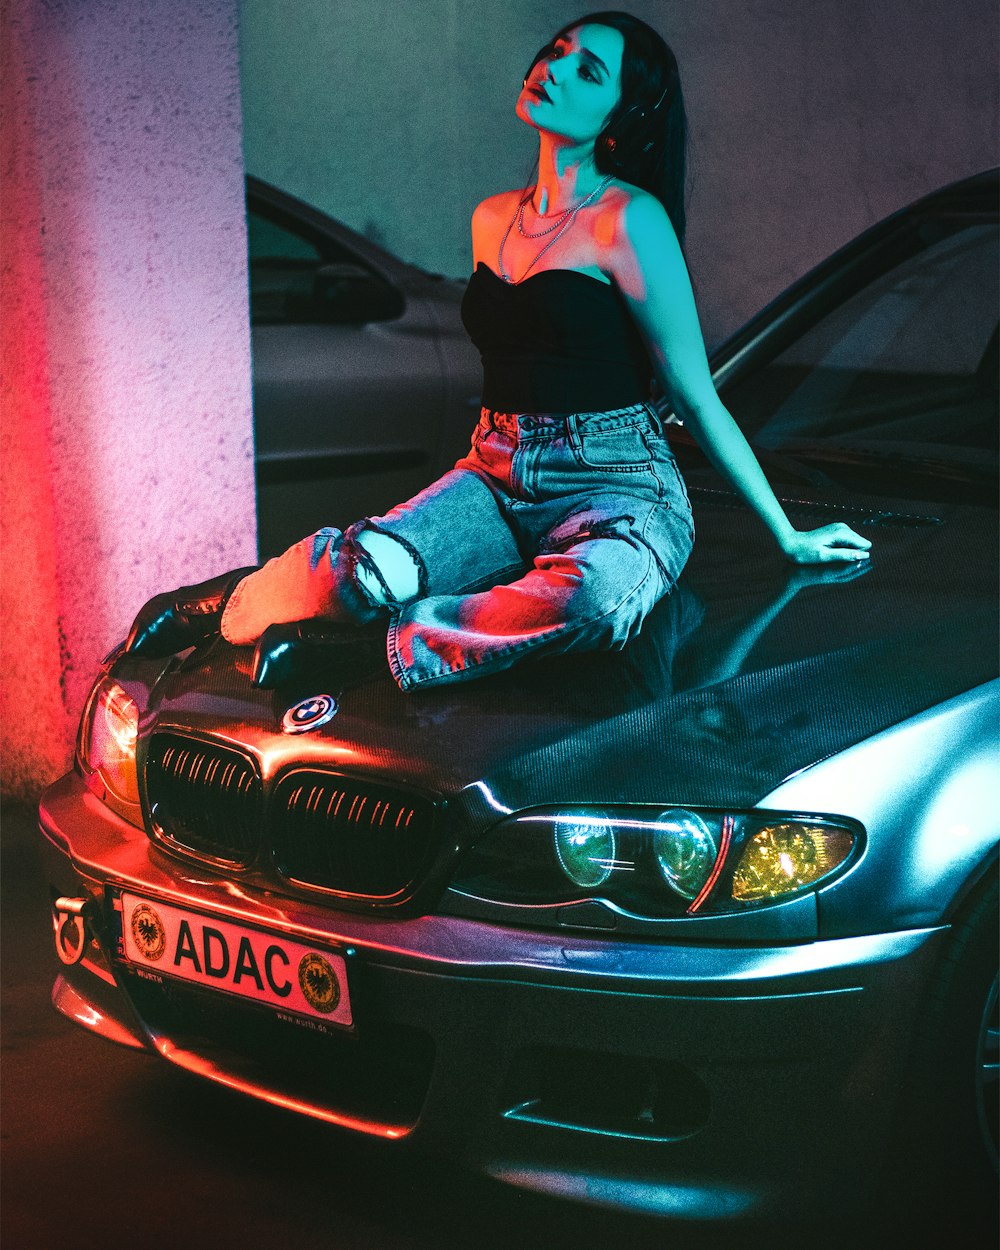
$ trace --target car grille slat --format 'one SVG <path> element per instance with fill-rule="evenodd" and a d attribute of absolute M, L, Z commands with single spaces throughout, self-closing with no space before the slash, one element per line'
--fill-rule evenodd
<path fill-rule="evenodd" d="M 250 759 L 220 743 L 199 741 L 178 734 L 160 733 L 153 735 L 145 768 L 146 788 L 151 823 L 160 836 L 179 847 L 229 863 L 246 863 L 255 856 L 261 842 L 262 784 Z"/>
<path fill-rule="evenodd" d="M 268 830 L 276 867 L 287 879 L 343 893 L 384 899 L 404 893 L 422 873 L 434 848 L 433 807 L 431 801 L 375 783 L 312 770 L 298 771 L 279 782 L 271 801 Z"/>

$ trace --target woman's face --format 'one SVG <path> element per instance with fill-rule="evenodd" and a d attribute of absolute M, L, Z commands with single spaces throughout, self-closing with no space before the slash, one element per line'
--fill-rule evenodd
<path fill-rule="evenodd" d="M 619 100 L 624 39 L 620 31 L 601 25 L 587 24 L 575 28 L 556 40 L 548 52 L 532 68 L 518 99 L 516 110 L 518 116 L 529 124 L 574 143 L 593 142 L 603 129 L 609 115 Z"/>

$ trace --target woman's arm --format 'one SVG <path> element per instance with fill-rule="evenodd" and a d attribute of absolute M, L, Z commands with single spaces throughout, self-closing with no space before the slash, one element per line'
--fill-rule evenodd
<path fill-rule="evenodd" d="M 612 271 L 646 340 L 654 368 L 675 409 L 715 467 L 731 482 L 770 530 L 783 553 L 794 562 L 804 564 L 867 558 L 870 542 L 840 522 L 810 531 L 797 531 L 788 520 L 742 432 L 719 399 L 712 380 L 687 269 L 672 225 L 660 202 L 646 193 L 635 193 L 620 215 L 612 252 Z"/>

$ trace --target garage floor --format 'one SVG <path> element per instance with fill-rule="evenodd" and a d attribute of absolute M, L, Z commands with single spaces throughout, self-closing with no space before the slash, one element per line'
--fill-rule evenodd
<path fill-rule="evenodd" d="M 975 1213 L 951 1211 L 945 1243 L 924 1226 L 908 1229 L 900 1211 L 885 1211 L 883 1229 L 869 1223 L 840 1227 L 692 1228 L 575 1207 L 508 1189 L 331 1129 L 190 1078 L 151 1057 L 105 1043 L 63 1020 L 49 1005 L 49 990 L 58 966 L 51 945 L 45 885 L 34 852 L 34 812 L 21 807 L 4 809 L 2 823 L 3 1184 L 0 1237 L 3 1250 L 96 1250 L 119 1244 L 149 1250 L 224 1250 L 273 1245 L 298 1250 L 443 1250 L 447 1248 L 577 1250 L 608 1246 L 628 1250 L 747 1250 L 752 1247 L 891 1246 L 995 1246 Z"/>

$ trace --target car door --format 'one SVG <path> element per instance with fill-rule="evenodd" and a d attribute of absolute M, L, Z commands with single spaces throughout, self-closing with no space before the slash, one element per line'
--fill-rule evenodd
<path fill-rule="evenodd" d="M 404 266 L 373 262 L 373 250 L 334 222 L 272 188 L 248 190 L 248 223 L 254 407 L 260 551 L 267 556 L 326 523 L 342 526 L 360 516 L 379 512 L 413 494 L 431 479 L 444 403 L 444 384 L 432 316 Z"/>

